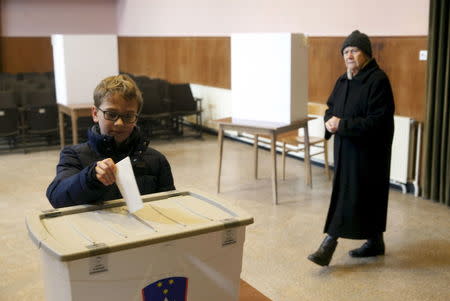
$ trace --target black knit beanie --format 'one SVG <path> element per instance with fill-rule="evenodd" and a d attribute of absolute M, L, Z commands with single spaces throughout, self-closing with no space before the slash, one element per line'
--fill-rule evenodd
<path fill-rule="evenodd" d="M 371 58 L 372 56 L 372 52 L 371 43 L 368 36 L 366 34 L 362 33 L 358 30 L 355 30 L 346 38 L 342 45 L 341 50 L 341 54 L 343 54 L 344 49 L 349 46 L 357 47 L 358 48 Z"/>

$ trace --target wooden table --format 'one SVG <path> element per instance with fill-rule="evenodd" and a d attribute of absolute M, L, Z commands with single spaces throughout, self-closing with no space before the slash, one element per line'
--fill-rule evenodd
<path fill-rule="evenodd" d="M 73 144 L 78 144 L 78 117 L 86 117 L 91 116 L 92 104 L 69 104 L 71 105 L 58 104 L 59 125 L 60 139 L 61 148 L 63 148 L 65 144 L 64 125 L 64 114 L 70 116 L 72 125 L 72 130 Z"/>
<path fill-rule="evenodd" d="M 278 204 L 276 154 L 276 143 L 278 135 L 299 128 L 304 128 L 305 146 L 305 164 L 307 175 L 307 183 L 310 187 L 312 186 L 311 173 L 311 165 L 309 153 L 309 142 L 308 121 L 312 118 L 307 118 L 289 123 L 279 123 L 258 121 L 242 120 L 231 118 L 223 118 L 215 121 L 218 123 L 218 134 L 219 156 L 218 167 L 217 188 L 217 192 L 220 193 L 220 182 L 222 162 L 223 152 L 223 138 L 225 130 L 234 130 L 240 132 L 244 132 L 252 134 L 256 136 L 255 138 L 259 135 L 265 135 L 269 137 L 271 146 L 272 166 L 272 187 L 274 204 Z M 254 146 L 255 156 L 255 178 L 257 178 L 257 170 L 258 158 L 257 154 L 258 150 L 258 139 L 255 139 Z"/>
<path fill-rule="evenodd" d="M 269 301 L 271 300 L 246 282 L 244 280 L 240 279 L 240 292 L 239 301 Z"/>

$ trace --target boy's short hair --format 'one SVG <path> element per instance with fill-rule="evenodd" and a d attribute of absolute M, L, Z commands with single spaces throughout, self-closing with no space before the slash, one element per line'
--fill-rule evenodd
<path fill-rule="evenodd" d="M 105 98 L 110 97 L 114 95 L 118 95 L 125 99 L 126 101 L 137 100 L 138 104 L 138 109 L 137 113 L 139 114 L 141 110 L 143 105 L 143 101 L 142 94 L 134 80 L 129 76 L 125 74 L 118 74 L 120 75 L 110 76 L 102 80 L 97 86 L 94 91 L 94 105 L 99 108 Z"/>

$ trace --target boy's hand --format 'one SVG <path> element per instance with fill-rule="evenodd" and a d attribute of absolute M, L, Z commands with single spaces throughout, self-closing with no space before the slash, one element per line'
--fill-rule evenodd
<path fill-rule="evenodd" d="M 116 167 L 114 161 L 110 158 L 108 158 L 101 161 L 98 161 L 95 168 L 96 176 L 98 180 L 106 186 L 108 186 L 112 184 L 116 181 L 115 176 Z"/>

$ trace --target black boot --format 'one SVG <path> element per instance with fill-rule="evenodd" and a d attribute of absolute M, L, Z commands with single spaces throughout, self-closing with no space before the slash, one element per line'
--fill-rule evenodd
<path fill-rule="evenodd" d="M 321 244 L 318 250 L 312 254 L 308 256 L 308 259 L 313 262 L 321 266 L 328 266 L 330 262 L 337 245 L 337 239 L 333 237 L 327 235 Z"/>
<path fill-rule="evenodd" d="M 383 238 L 383 234 L 382 233 L 370 239 L 369 239 L 359 248 L 349 251 L 349 255 L 352 257 L 356 257 L 358 258 L 365 257 L 370 257 L 374 256 L 383 255 L 385 254 L 385 246 Z"/>

